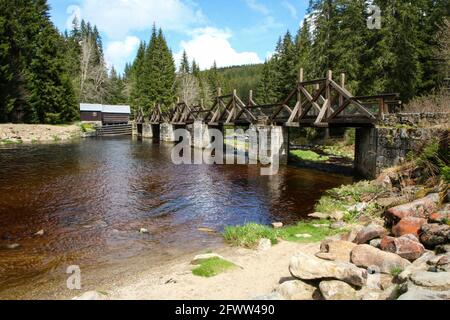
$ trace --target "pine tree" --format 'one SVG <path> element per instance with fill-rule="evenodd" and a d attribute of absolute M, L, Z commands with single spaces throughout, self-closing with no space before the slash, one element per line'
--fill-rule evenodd
<path fill-rule="evenodd" d="M 305 78 L 311 73 L 311 48 L 312 44 L 311 41 L 309 25 L 309 20 L 305 19 L 302 25 L 297 34 L 295 41 L 295 48 L 297 56 L 297 60 L 296 69 L 298 70 L 303 67 Z"/>
<path fill-rule="evenodd" d="M 185 74 L 189 74 L 190 72 L 190 65 L 188 57 L 186 51 L 183 51 L 183 53 L 180 65 L 180 73 Z"/>
<path fill-rule="evenodd" d="M 272 60 L 267 60 L 264 65 L 262 73 L 262 77 L 258 86 L 257 93 L 257 99 L 256 99 L 258 103 L 266 104 L 270 104 L 278 102 L 278 97 L 275 91 L 275 81 L 274 66 Z"/>
<path fill-rule="evenodd" d="M 273 63 L 274 83 L 275 87 L 274 90 L 276 99 L 280 101 L 287 97 L 291 92 L 296 84 L 298 71 L 297 70 L 298 61 L 294 43 L 293 42 L 290 32 L 288 31 L 282 40 L 278 43 L 276 52 L 273 58 L 272 64 Z"/>

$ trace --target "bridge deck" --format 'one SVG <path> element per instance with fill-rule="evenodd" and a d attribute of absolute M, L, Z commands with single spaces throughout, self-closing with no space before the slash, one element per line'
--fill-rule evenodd
<path fill-rule="evenodd" d="M 202 104 L 195 106 L 189 106 L 184 102 L 180 102 L 163 112 L 160 105 L 154 108 L 148 122 L 154 124 L 169 123 L 182 126 L 187 125 L 200 121 L 212 126 L 246 126 L 254 124 L 280 125 L 290 127 L 355 127 L 374 126 L 384 114 L 388 114 L 391 107 L 397 107 L 401 104 L 398 94 L 384 94 L 368 96 L 353 96 L 345 87 L 345 75 L 341 75 L 341 83 L 337 84 L 332 77 L 332 71 L 327 72 L 327 78 L 303 81 L 303 72 L 301 69 L 298 83 L 285 100 L 274 104 L 258 104 L 254 102 L 252 91 L 246 104 L 238 96 L 235 89 L 232 94 L 220 95 L 220 89 L 218 95 L 214 100 L 213 106 L 209 109 L 205 109 Z M 139 119 L 143 119 L 142 115 Z"/>

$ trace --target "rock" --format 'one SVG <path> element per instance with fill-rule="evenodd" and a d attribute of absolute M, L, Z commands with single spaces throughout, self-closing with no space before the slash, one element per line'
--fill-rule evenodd
<path fill-rule="evenodd" d="M 356 244 L 349 242 L 340 240 L 334 241 L 325 240 L 321 244 L 320 252 L 316 256 L 322 259 L 341 262 L 350 262 L 350 255 Z"/>
<path fill-rule="evenodd" d="M 353 226 L 350 232 L 341 234 L 342 235 L 338 235 L 339 239 L 344 241 L 355 242 L 356 238 L 358 234 L 364 227 L 360 225 L 356 225 L 354 226 Z"/>
<path fill-rule="evenodd" d="M 299 280 L 288 281 L 283 283 L 277 288 L 276 292 L 281 295 L 284 299 L 289 300 L 313 300 L 315 292 L 318 290 L 314 287 Z"/>
<path fill-rule="evenodd" d="M 420 237 L 421 242 L 428 248 L 433 248 L 439 245 L 446 244 L 450 242 L 450 226 L 448 225 L 430 224 L 426 224 L 422 226 L 421 231 L 422 233 Z"/>
<path fill-rule="evenodd" d="M 16 244 L 12 244 L 6 245 L 7 250 L 8 249 L 12 249 L 10 250 L 18 249 L 20 246 L 20 244 L 14 243 Z"/>
<path fill-rule="evenodd" d="M 436 248 L 435 249 L 437 254 L 448 253 L 450 252 L 450 244 L 446 244 L 444 245 L 440 245 L 436 246 Z"/>
<path fill-rule="evenodd" d="M 328 278 L 341 280 L 353 285 L 361 287 L 366 283 L 367 274 L 365 270 L 358 268 L 350 263 L 326 261 L 311 255 L 303 253 L 299 253 L 293 257 L 290 262 L 290 273 L 296 278 L 303 280 L 314 280 Z"/>
<path fill-rule="evenodd" d="M 217 233 L 217 230 L 211 229 L 213 228 L 204 227 L 200 227 L 197 229 L 199 232 L 210 233 Z"/>
<path fill-rule="evenodd" d="M 33 235 L 38 236 L 43 236 L 45 232 L 44 230 L 41 230 L 37 232 Z"/>
<path fill-rule="evenodd" d="M 277 292 L 273 292 L 273 293 L 266 295 L 265 295 L 254 297 L 250 300 L 259 301 L 271 301 L 284 300 L 283 296 L 282 296 L 278 293 Z"/>
<path fill-rule="evenodd" d="M 308 239 L 306 238 L 310 238 L 313 236 L 310 234 L 296 234 L 295 237 L 298 238 L 303 238 Z"/>
<path fill-rule="evenodd" d="M 406 217 L 416 217 L 421 218 L 428 219 L 429 215 L 436 211 L 438 203 L 440 201 L 438 193 L 433 193 L 424 198 L 414 201 L 410 203 L 394 207 L 387 210 L 386 215 L 389 221 L 394 222 L 402 219 Z"/>
<path fill-rule="evenodd" d="M 279 229 L 283 227 L 283 223 L 279 222 L 274 222 L 273 224 L 272 222 L 272 227 L 275 229 Z"/>
<path fill-rule="evenodd" d="M 330 215 L 329 214 L 319 213 L 321 212 L 316 212 L 311 214 L 310 214 L 307 216 L 315 219 L 324 220 L 330 219 Z"/>
<path fill-rule="evenodd" d="M 331 229 L 336 230 L 345 228 L 348 225 L 344 222 L 342 221 L 339 221 L 332 223 L 330 226 Z"/>
<path fill-rule="evenodd" d="M 375 288 L 364 287 L 356 293 L 357 297 L 358 300 L 371 301 L 393 300 L 396 298 L 397 287 L 394 285 L 392 285 L 384 290 L 383 290 Z"/>
<path fill-rule="evenodd" d="M 420 231 L 422 226 L 427 223 L 427 220 L 422 218 L 412 217 L 408 217 L 401 219 L 392 229 L 393 234 L 397 237 L 399 237 L 408 234 L 413 234 L 417 236 L 419 236 Z"/>
<path fill-rule="evenodd" d="M 375 202 L 380 206 L 384 208 L 389 208 L 401 205 L 409 202 L 413 200 L 411 196 L 407 195 L 403 195 L 403 196 L 394 197 L 378 198 Z"/>
<path fill-rule="evenodd" d="M 381 250 L 397 254 L 401 257 L 408 260 L 413 261 L 421 257 L 425 251 L 425 248 L 416 238 L 412 239 L 411 236 L 406 235 L 398 238 L 389 237 L 387 236 L 382 239 L 381 244 Z"/>
<path fill-rule="evenodd" d="M 408 280 L 410 275 L 415 272 L 418 271 L 424 271 L 428 270 L 429 267 L 428 262 L 435 257 L 434 253 L 430 251 L 428 251 L 423 254 L 419 259 L 415 260 L 412 264 L 408 266 L 398 275 L 398 279 L 403 282 L 407 281 Z"/>
<path fill-rule="evenodd" d="M 329 214 L 327 213 L 323 213 L 317 212 L 307 215 L 310 217 L 315 219 L 324 220 L 332 220 L 339 221 L 343 219 L 344 217 L 344 212 L 340 211 L 336 211 L 334 212 Z"/>
<path fill-rule="evenodd" d="M 257 249 L 257 251 L 265 251 L 269 250 L 272 246 L 272 244 L 270 239 L 264 239 L 264 238 L 260 240 Z"/>
<path fill-rule="evenodd" d="M 379 249 L 381 246 L 381 241 L 383 240 L 379 239 L 374 239 L 369 242 L 369 243 L 371 246 Z"/>
<path fill-rule="evenodd" d="M 434 272 L 422 271 L 418 271 L 412 274 L 411 274 L 409 278 L 414 285 L 427 288 L 432 290 L 436 290 L 441 291 L 450 290 L 450 272 Z"/>
<path fill-rule="evenodd" d="M 144 234 L 149 234 L 149 230 L 144 228 L 141 228 L 139 231 L 139 233 Z"/>
<path fill-rule="evenodd" d="M 333 280 L 331 281 L 324 281 L 320 282 L 319 287 L 321 293 L 323 297 L 327 300 L 356 300 L 356 290 L 348 284 L 341 281 Z"/>
<path fill-rule="evenodd" d="M 386 252 L 368 245 L 362 244 L 364 245 L 359 245 L 354 248 L 351 253 L 351 260 L 356 266 L 361 267 L 368 268 L 373 266 L 378 267 L 381 273 L 385 273 L 390 274 L 393 270 L 398 269 L 404 270 L 410 263 L 409 261 L 395 254 L 390 252 Z"/>
<path fill-rule="evenodd" d="M 363 244 L 367 243 L 371 240 L 378 238 L 380 238 L 387 234 L 387 232 L 385 228 L 377 224 L 373 223 L 361 230 L 357 235 L 355 242 L 359 244 Z"/>
<path fill-rule="evenodd" d="M 368 207 L 368 203 L 364 202 L 360 203 L 358 203 L 354 205 L 347 207 L 347 210 L 353 212 L 357 212 L 361 213 L 362 212 Z"/>
<path fill-rule="evenodd" d="M 73 298 L 72 300 L 90 301 L 97 300 L 101 300 L 102 298 L 98 292 L 94 291 L 88 291 L 90 292 L 85 292 L 85 293 L 78 297 Z"/>
<path fill-rule="evenodd" d="M 384 173 L 381 173 L 377 178 L 375 181 L 376 184 L 381 187 L 385 189 L 391 189 L 392 187 L 392 183 L 391 179 L 388 174 Z"/>
<path fill-rule="evenodd" d="M 408 287 L 407 292 L 402 295 L 397 299 L 400 300 L 413 300 L 417 301 L 434 300 L 449 300 L 450 298 L 450 291 L 436 291 L 427 289 L 409 284 Z"/>
<path fill-rule="evenodd" d="M 429 221 L 433 223 L 442 223 L 448 219 L 448 214 L 443 212 L 434 212 L 436 213 L 432 213 L 429 218 Z"/>
<path fill-rule="evenodd" d="M 222 256 L 215 253 L 210 253 L 206 254 L 202 254 L 195 256 L 193 260 L 191 262 L 192 265 L 196 265 L 200 264 L 205 260 L 211 259 L 214 258 L 224 259 Z"/>
<path fill-rule="evenodd" d="M 343 220 L 344 218 L 345 213 L 341 211 L 334 211 L 330 216 L 332 220 L 339 221 Z"/>

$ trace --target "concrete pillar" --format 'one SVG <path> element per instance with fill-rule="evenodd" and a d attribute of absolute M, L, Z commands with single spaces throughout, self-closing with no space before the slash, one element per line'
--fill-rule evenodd
<path fill-rule="evenodd" d="M 280 126 L 256 125 L 258 126 L 251 126 L 250 129 L 252 134 L 250 134 L 250 160 L 256 160 L 254 155 L 258 154 L 258 161 L 265 163 L 273 163 L 275 155 L 279 157 L 279 164 L 287 164 L 289 151 L 289 141 L 288 128 Z M 257 153 L 255 149 L 257 145 L 258 147 Z"/>
<path fill-rule="evenodd" d="M 134 136 L 138 136 L 138 124 L 135 122 L 133 122 L 131 123 L 132 127 L 132 135 Z"/>
<path fill-rule="evenodd" d="M 378 128 L 356 128 L 355 151 L 355 161 L 354 166 L 357 173 L 367 178 L 374 178 L 378 175 L 377 168 L 378 146 Z"/>
<path fill-rule="evenodd" d="M 175 139 L 175 126 L 169 123 L 164 123 L 160 124 L 160 140 L 166 142 L 176 142 Z"/>
<path fill-rule="evenodd" d="M 153 126 L 150 124 L 145 123 L 143 124 L 142 125 L 142 137 L 145 138 L 153 138 Z"/>

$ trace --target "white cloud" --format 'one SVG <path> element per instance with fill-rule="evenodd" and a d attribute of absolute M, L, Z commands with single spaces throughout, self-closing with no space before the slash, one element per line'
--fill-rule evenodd
<path fill-rule="evenodd" d="M 73 5 L 71 5 L 67 8 L 66 13 L 70 15 L 69 16 L 66 21 L 66 28 L 69 30 L 71 30 L 73 26 L 73 22 L 75 18 L 77 18 L 79 23 L 81 20 L 81 10 L 79 6 Z"/>
<path fill-rule="evenodd" d="M 123 70 L 126 62 L 133 58 L 136 51 L 140 43 L 139 37 L 131 36 L 127 36 L 124 41 L 115 41 L 108 43 L 105 53 L 105 59 L 109 69 L 113 66 L 118 70 Z"/>
<path fill-rule="evenodd" d="M 190 0 L 81 0 L 81 4 L 78 8 L 84 19 L 95 25 L 110 38 L 115 39 L 121 39 L 132 31 L 143 31 L 151 28 L 154 22 L 165 30 L 183 32 L 188 28 L 202 23 L 206 20 L 200 9 Z M 77 6 L 71 6 L 73 10 Z"/>
<path fill-rule="evenodd" d="M 263 62 L 255 52 L 237 52 L 231 45 L 229 41 L 231 37 L 231 32 L 228 30 L 222 30 L 210 27 L 197 29 L 192 34 L 192 39 L 188 41 L 182 41 L 180 45 L 181 51 L 175 55 L 175 60 L 179 63 L 184 49 L 186 51 L 190 59 L 195 59 L 201 69 L 206 69 L 211 67 L 215 60 L 218 67 L 222 67 L 234 65 L 261 63 Z"/>
<path fill-rule="evenodd" d="M 290 13 L 293 19 L 298 19 L 298 14 L 297 10 L 293 4 L 288 1 L 283 1 L 282 4 Z"/>
<path fill-rule="evenodd" d="M 263 4 L 260 3 L 256 0 L 246 0 L 247 5 L 253 10 L 260 13 L 264 15 L 269 15 L 270 13 L 269 9 Z"/>

